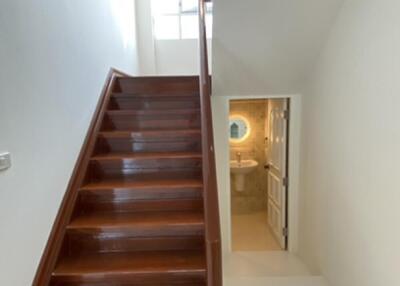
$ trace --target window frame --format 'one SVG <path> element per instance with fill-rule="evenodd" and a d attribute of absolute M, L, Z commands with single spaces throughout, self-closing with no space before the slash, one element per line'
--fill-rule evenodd
<path fill-rule="evenodd" d="M 153 7 L 151 8 L 152 20 L 154 35 L 155 40 L 192 40 L 200 38 L 198 32 L 197 35 L 193 37 L 183 37 L 182 28 L 182 17 L 187 16 L 194 16 L 198 17 L 198 5 L 196 10 L 192 13 L 183 11 L 183 7 L 182 2 L 185 0 L 179 0 L 179 4 L 178 11 L 177 13 L 166 13 L 162 14 L 154 15 L 153 11 Z M 178 17 L 178 29 L 179 33 L 178 34 L 178 38 L 158 38 L 157 35 L 156 28 L 157 22 L 156 18 L 159 17 L 163 17 L 165 16 L 174 17 Z M 206 7 L 206 17 L 211 16 L 212 18 L 213 12 L 213 3 L 211 2 L 206 4 L 210 4 L 211 8 Z M 209 39 L 213 38 L 211 33 L 207 33 L 207 38 Z M 211 24 L 211 28 L 212 26 L 214 24 Z"/>

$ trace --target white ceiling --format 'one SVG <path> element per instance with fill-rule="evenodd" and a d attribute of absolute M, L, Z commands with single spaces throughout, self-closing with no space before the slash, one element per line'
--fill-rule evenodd
<path fill-rule="evenodd" d="M 214 94 L 221 95 L 266 94 L 284 94 L 300 92 L 303 83 L 321 49 L 336 16 L 342 0 L 214 0 L 213 60 L 213 80 Z"/>

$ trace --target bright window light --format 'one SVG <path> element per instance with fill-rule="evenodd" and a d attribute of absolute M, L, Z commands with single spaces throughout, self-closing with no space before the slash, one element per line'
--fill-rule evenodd
<path fill-rule="evenodd" d="M 157 21 L 155 21 L 155 34 L 157 39 L 179 39 L 180 37 L 179 24 L 179 18 L 178 16 L 168 15 L 161 15 L 157 17 Z"/>
<path fill-rule="evenodd" d="M 197 13 L 198 1 L 199 0 L 184 0 L 182 1 L 181 2 L 182 12 L 185 13 Z"/>
<path fill-rule="evenodd" d="M 156 39 L 162 40 L 173 39 L 197 39 L 199 34 L 198 19 L 198 0 L 152 0 L 152 11 L 154 30 Z M 207 35 L 210 39 L 212 36 L 212 3 L 206 3 L 206 19 Z"/>
<path fill-rule="evenodd" d="M 181 18 L 181 38 L 186 39 L 194 39 L 198 38 L 199 30 L 198 20 L 198 16 L 192 15 L 183 15 Z"/>

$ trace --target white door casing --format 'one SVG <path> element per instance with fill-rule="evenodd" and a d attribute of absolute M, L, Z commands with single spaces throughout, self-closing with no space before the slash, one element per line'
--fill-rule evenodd
<path fill-rule="evenodd" d="M 287 132 L 288 124 L 286 116 L 287 112 L 287 100 L 280 107 L 273 106 L 269 114 L 269 145 L 268 168 L 268 222 L 282 249 L 286 249 L 286 235 L 284 229 L 287 228 L 286 219 L 287 169 Z"/>

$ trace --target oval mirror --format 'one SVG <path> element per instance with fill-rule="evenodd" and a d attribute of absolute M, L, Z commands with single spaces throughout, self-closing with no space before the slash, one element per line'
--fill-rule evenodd
<path fill-rule="evenodd" d="M 230 130 L 229 129 L 230 134 L 229 134 L 231 142 L 235 143 L 244 141 L 248 136 L 250 132 L 250 128 L 248 120 L 242 116 L 236 115 L 234 115 L 230 117 L 230 122 L 229 126 Z"/>

